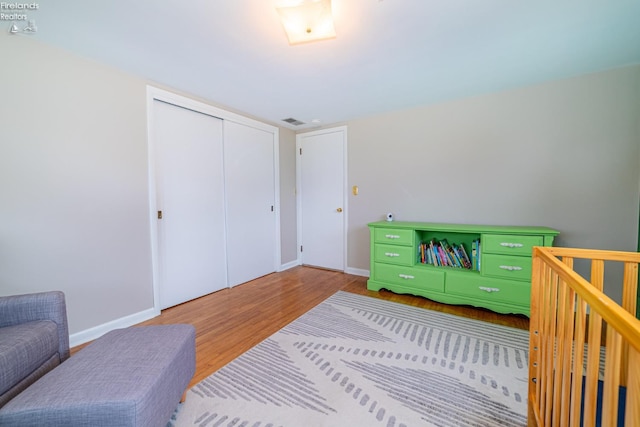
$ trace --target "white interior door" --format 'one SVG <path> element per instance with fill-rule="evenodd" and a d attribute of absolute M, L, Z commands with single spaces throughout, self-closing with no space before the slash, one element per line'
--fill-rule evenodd
<path fill-rule="evenodd" d="M 227 225 L 227 252 L 228 282 L 231 287 L 276 271 L 276 235 L 274 151 L 274 133 L 230 121 L 224 121 L 224 146 Z"/>
<path fill-rule="evenodd" d="M 217 118 L 160 101 L 153 100 L 152 140 L 155 159 L 156 191 L 157 210 L 162 212 L 162 218 L 158 220 L 159 300 L 162 309 L 211 293 L 227 286 L 226 271 L 223 167 L 222 120 Z"/>
<path fill-rule="evenodd" d="M 345 243 L 345 217 L 346 213 L 345 194 L 346 128 L 343 127 L 297 135 L 298 154 L 299 198 L 301 253 L 301 260 L 303 264 L 344 271 Z"/>

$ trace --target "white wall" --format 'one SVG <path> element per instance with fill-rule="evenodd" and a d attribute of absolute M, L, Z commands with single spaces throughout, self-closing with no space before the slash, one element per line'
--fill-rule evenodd
<path fill-rule="evenodd" d="M 561 231 L 555 245 L 577 247 L 635 251 L 637 247 L 640 168 L 640 133 L 638 125 L 640 114 L 640 65 L 514 90 L 370 117 L 349 122 L 349 187 L 359 185 L 360 195 L 350 195 L 348 266 L 352 268 L 369 269 L 369 236 L 366 223 L 383 219 L 385 212 L 393 212 L 398 220 L 465 223 L 550 226 Z M 617 299 L 620 290 L 610 288 L 610 294 Z"/>

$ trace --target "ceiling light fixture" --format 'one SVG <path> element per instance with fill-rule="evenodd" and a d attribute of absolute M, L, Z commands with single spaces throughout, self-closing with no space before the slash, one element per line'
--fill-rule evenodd
<path fill-rule="evenodd" d="M 305 0 L 293 6 L 287 6 L 277 7 L 277 9 L 288 37 L 290 45 L 328 39 L 336 37 L 331 6 L 331 0 Z"/>

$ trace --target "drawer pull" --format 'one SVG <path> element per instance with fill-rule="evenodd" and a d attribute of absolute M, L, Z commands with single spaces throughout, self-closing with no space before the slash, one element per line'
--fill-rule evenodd
<path fill-rule="evenodd" d="M 407 280 L 410 279 L 414 279 L 415 277 L 411 275 L 401 274 L 398 275 L 398 276 L 403 279 Z"/>
<path fill-rule="evenodd" d="M 482 286 L 478 288 L 489 293 L 494 292 L 498 292 L 501 290 L 498 288 L 482 287 Z"/>
<path fill-rule="evenodd" d="M 390 257 L 398 257 L 401 255 L 397 253 L 386 252 L 385 255 L 385 256 Z"/>
<path fill-rule="evenodd" d="M 500 246 L 511 248 L 520 248 L 524 246 L 523 244 L 519 243 L 502 242 L 501 244 L 500 242 Z"/>
<path fill-rule="evenodd" d="M 501 269 L 511 271 L 518 271 L 522 270 L 522 267 L 516 266 L 514 266 L 502 265 L 498 267 Z"/>
<path fill-rule="evenodd" d="M 387 238 L 390 239 L 398 239 L 401 237 L 398 235 L 388 234 L 384 236 Z"/>

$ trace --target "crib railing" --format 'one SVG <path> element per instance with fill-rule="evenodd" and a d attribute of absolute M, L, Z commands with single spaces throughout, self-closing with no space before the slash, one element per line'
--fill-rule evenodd
<path fill-rule="evenodd" d="M 597 421 L 603 426 L 640 427 L 640 320 L 635 318 L 637 301 L 639 253 L 548 247 L 534 247 L 533 254 L 532 290 L 530 328 L 529 403 L 529 426 L 595 426 Z M 608 269 L 612 263 L 623 263 L 622 304 L 618 305 L 603 293 L 605 261 Z M 589 281 L 573 270 L 574 259 L 591 259 L 591 269 Z M 599 394 L 603 397 L 599 405 Z"/>

